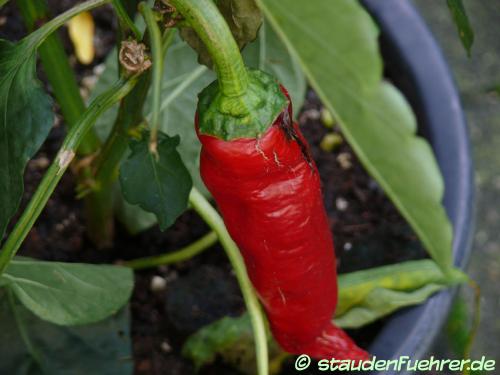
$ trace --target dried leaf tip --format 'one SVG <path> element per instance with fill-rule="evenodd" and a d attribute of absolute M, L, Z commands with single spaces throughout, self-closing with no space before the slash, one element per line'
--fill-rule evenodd
<path fill-rule="evenodd" d="M 128 73 L 133 74 L 141 73 L 150 68 L 152 64 L 150 59 L 146 52 L 146 47 L 143 43 L 139 43 L 134 40 L 129 41 L 123 41 L 120 48 L 119 57 L 120 64 L 125 68 Z"/>

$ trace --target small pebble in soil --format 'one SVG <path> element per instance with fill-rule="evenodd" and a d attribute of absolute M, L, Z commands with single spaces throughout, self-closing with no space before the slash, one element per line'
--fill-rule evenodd
<path fill-rule="evenodd" d="M 351 156 L 350 154 L 346 152 L 341 152 L 337 157 L 337 161 L 342 169 L 347 170 L 351 168 L 352 167 L 352 163 Z"/>
<path fill-rule="evenodd" d="M 349 206 L 349 204 L 347 200 L 341 197 L 338 197 L 336 200 L 336 208 L 340 211 L 345 211 Z"/>
<path fill-rule="evenodd" d="M 89 98 L 90 94 L 90 92 L 86 87 L 82 86 L 79 91 L 80 91 L 80 94 L 84 100 L 87 100 Z"/>
<path fill-rule="evenodd" d="M 104 63 L 100 63 L 102 64 L 97 65 L 93 68 L 93 72 L 97 77 L 101 75 L 105 70 L 106 68 L 106 64 Z"/>
<path fill-rule="evenodd" d="M 350 242 L 346 242 L 343 247 L 344 250 L 346 251 L 350 251 L 352 248 L 352 243 Z"/>
<path fill-rule="evenodd" d="M 91 74 L 82 78 L 81 85 L 83 90 L 88 93 L 92 90 L 98 81 L 99 77 L 103 72 L 105 69 L 105 64 L 99 64 L 94 67 Z"/>
<path fill-rule="evenodd" d="M 320 114 L 322 124 L 326 127 L 329 128 L 333 128 L 333 127 L 335 124 L 335 120 L 333 116 L 329 110 L 325 108 L 322 108 L 321 111 L 321 116 Z"/>
<path fill-rule="evenodd" d="M 326 152 L 331 152 L 338 148 L 343 142 L 342 138 L 339 134 L 335 133 L 329 133 L 324 136 L 321 141 L 320 146 L 321 149 Z"/>
<path fill-rule="evenodd" d="M 34 159 L 29 163 L 36 169 L 42 170 L 46 169 L 49 165 L 50 164 L 50 160 L 46 157 L 45 156 L 41 156 L 41 157 Z"/>
<path fill-rule="evenodd" d="M 167 280 L 160 276 L 156 275 L 151 278 L 150 287 L 151 291 L 156 292 L 161 292 L 165 290 L 167 285 Z"/>
<path fill-rule="evenodd" d="M 172 351 L 172 347 L 170 345 L 167 341 L 163 341 L 160 346 L 161 351 L 167 353 L 168 353 Z"/>
<path fill-rule="evenodd" d="M 302 123 L 303 123 L 308 120 L 312 120 L 314 121 L 320 119 L 321 115 L 320 111 L 314 108 L 310 109 L 309 109 L 302 112 L 299 117 L 299 122 Z"/>

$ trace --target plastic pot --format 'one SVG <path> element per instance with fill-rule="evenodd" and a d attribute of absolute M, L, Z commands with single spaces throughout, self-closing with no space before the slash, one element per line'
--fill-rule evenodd
<path fill-rule="evenodd" d="M 428 139 L 434 151 L 445 182 L 444 205 L 454 227 L 453 251 L 455 264 L 464 269 L 471 251 L 471 241 L 473 232 L 474 198 L 473 167 L 467 127 L 459 96 L 448 67 L 436 42 L 426 25 L 410 0 L 363 0 L 364 5 L 377 22 L 381 32 L 381 46 L 387 71 L 390 78 L 409 100 L 417 116 L 420 135 Z M 435 295 L 424 304 L 403 310 L 393 315 L 372 344 L 369 351 L 381 359 L 396 359 L 406 354 L 413 360 L 421 358 L 427 355 L 433 342 L 446 320 L 455 290 L 445 290 Z M 383 374 L 397 373 L 388 371 Z"/>

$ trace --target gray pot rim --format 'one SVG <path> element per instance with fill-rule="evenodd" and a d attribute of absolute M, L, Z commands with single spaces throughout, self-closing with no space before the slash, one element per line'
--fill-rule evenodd
<path fill-rule="evenodd" d="M 468 129 L 458 93 L 451 74 L 436 41 L 410 0 L 363 0 L 363 4 L 378 24 L 381 32 L 381 42 L 384 59 L 392 64 L 388 68 L 392 78 L 410 102 L 417 116 L 420 134 L 427 138 L 433 149 L 445 182 L 445 194 L 443 202 L 454 229 L 453 253 L 455 265 L 463 269 L 466 267 L 471 251 L 474 222 L 474 187 L 473 168 Z M 369 352 L 381 359 L 395 359 L 406 354 L 413 360 L 426 356 L 432 344 L 447 318 L 455 290 L 450 289 L 438 293 L 421 305 L 402 310 L 390 317 L 369 348 Z M 383 374 L 392 374 L 397 372 L 387 371 Z"/>

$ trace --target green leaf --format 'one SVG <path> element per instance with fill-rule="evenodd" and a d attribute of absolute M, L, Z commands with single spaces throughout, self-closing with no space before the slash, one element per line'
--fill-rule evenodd
<path fill-rule="evenodd" d="M 183 355 L 191 359 L 197 369 L 201 368 L 205 364 L 212 363 L 216 358 L 217 354 L 229 353 L 234 351 L 245 353 L 251 348 L 253 348 L 253 336 L 249 314 L 244 314 L 239 317 L 225 317 L 201 329 L 187 340 L 182 351 Z M 234 345 L 239 345 L 235 351 Z M 252 352 L 251 356 L 256 356 Z"/>
<path fill-rule="evenodd" d="M 400 308 L 413 305 L 419 304 L 438 291 L 455 284 L 467 281 L 467 276 L 457 269 L 453 269 L 450 276 L 445 276 L 434 262 L 430 260 L 412 261 L 339 275 L 338 279 L 339 287 L 339 299 L 334 322 L 342 328 L 358 328 L 390 314 Z M 249 317 L 247 313 L 237 318 L 226 317 L 203 328 L 188 338 L 183 348 L 183 354 L 194 362 L 196 367 L 212 363 L 219 354 L 227 362 L 237 366 L 241 370 L 246 369 L 246 365 L 240 366 L 240 364 L 252 363 L 255 357 L 252 334 Z M 278 366 L 285 354 L 279 350 L 271 335 L 268 335 L 271 345 L 271 362 Z"/>
<path fill-rule="evenodd" d="M 347 0 L 320 0 L 312 7 L 304 7 L 302 3 L 292 0 L 273 1 L 269 0 L 258 0 L 259 5 L 282 40 L 299 60 L 311 84 L 325 105 L 336 118 L 346 138 L 367 170 L 378 182 L 412 227 L 434 260 L 446 271 L 452 268 L 452 228 L 441 202 L 444 189 L 442 178 L 430 146 L 425 140 L 416 135 L 416 121 L 410 107 L 402 95 L 391 85 L 382 81 L 382 63 L 377 44 L 378 34 L 375 24 L 358 2 Z"/>
<path fill-rule="evenodd" d="M 384 289 L 373 289 L 364 300 L 362 305 L 354 307 L 344 314 L 335 319 L 336 324 L 344 328 L 358 328 L 375 321 L 381 316 L 386 315 L 399 308 L 422 303 L 429 297 L 436 292 L 442 289 L 445 286 L 438 284 L 428 284 L 414 291 L 405 292 L 403 291 L 396 291 Z"/>
<path fill-rule="evenodd" d="M 131 344 L 129 334 L 130 318 L 128 308 L 123 309 L 117 314 L 105 320 L 95 324 L 76 327 L 65 327 L 52 324 L 38 318 L 17 301 L 10 301 L 0 291 L 0 350 L 2 357 L 0 364 L 0 373 L 5 374 L 28 375 L 65 375 L 88 374 L 102 374 L 105 368 L 105 375 L 131 375 L 133 371 Z M 25 332 L 24 338 L 20 330 Z"/>
<path fill-rule="evenodd" d="M 457 269 L 453 269 L 449 276 L 445 277 L 442 272 L 433 260 L 422 260 L 410 261 L 359 271 L 339 275 L 338 281 L 339 289 L 339 301 L 336 310 L 336 316 L 341 316 L 354 307 L 363 305 L 369 297 L 370 293 L 380 289 L 384 289 L 392 291 L 414 291 L 424 286 L 434 284 L 447 285 L 467 281 L 467 276 Z M 385 300 L 385 302 L 390 303 L 390 299 Z"/>
<path fill-rule="evenodd" d="M 129 300 L 133 287 L 133 272 L 128 268 L 106 265 L 97 265 L 38 261 L 25 258 L 14 258 L 0 279 L 26 307 L 40 318 L 59 325 L 78 325 L 96 322 L 116 313 Z"/>
<path fill-rule="evenodd" d="M 220 11 L 226 20 L 236 41 L 241 49 L 249 43 L 255 40 L 257 36 L 257 33 L 263 22 L 262 15 L 259 8 L 254 0 L 215 0 Z"/>
<path fill-rule="evenodd" d="M 447 0 L 447 4 L 449 8 L 451 14 L 458 31 L 460 39 L 469 56 L 470 56 L 471 52 L 471 48 L 474 41 L 474 32 L 470 24 L 470 22 L 463 4 L 462 0 Z"/>
<path fill-rule="evenodd" d="M 15 44 L 0 39 L 0 239 L 2 238 L 8 223 L 19 207 L 23 192 L 23 174 L 28 160 L 32 158 L 46 138 L 53 124 L 52 102 L 50 97 L 44 92 L 35 74 L 36 52 L 34 45 L 28 39 Z"/>
<path fill-rule="evenodd" d="M 157 155 L 149 151 L 149 137 L 146 133 L 141 141 L 132 140 L 130 144 L 131 154 L 127 160 L 123 162 L 120 168 L 120 182 L 125 199 L 132 204 L 137 204 L 146 211 L 155 213 L 162 231 L 174 223 L 177 218 L 186 210 L 189 194 L 192 187 L 192 181 L 189 173 L 176 149 L 179 144 L 179 137 L 170 137 L 160 132 L 158 136 Z"/>
<path fill-rule="evenodd" d="M 260 10 L 254 0 L 216 0 L 215 2 L 221 13 L 225 19 L 241 51 L 244 47 L 249 43 L 256 39 L 258 30 L 262 23 L 262 16 Z M 207 49 L 204 44 L 193 29 L 189 28 L 182 28 L 180 32 L 181 37 L 198 53 L 198 61 L 202 64 L 211 67 L 212 65 L 211 59 Z"/>
<path fill-rule="evenodd" d="M 9 0 L 0 0 L 0 8 L 4 6 Z"/>
<path fill-rule="evenodd" d="M 257 373 L 254 347 L 253 333 L 249 315 L 246 313 L 238 317 L 225 317 L 201 329 L 189 338 L 183 347 L 182 354 L 193 361 L 196 369 L 200 369 L 204 365 L 212 363 L 216 360 L 217 356 L 221 356 L 224 362 L 236 365 L 241 372 L 245 374 L 253 375 Z M 279 363 L 284 358 L 284 354 L 275 341 L 271 339 L 269 342 L 270 374 L 274 374 L 273 369 L 279 368 Z"/>
<path fill-rule="evenodd" d="M 194 118 L 197 101 L 197 95 L 201 90 L 215 79 L 215 75 L 205 67 L 197 64 L 195 52 L 184 42 L 178 36 L 167 53 L 162 86 L 162 113 L 161 130 L 170 135 L 179 135 L 181 140 L 178 150 L 193 179 L 193 185 L 207 196 L 208 194 L 199 174 L 199 162 L 200 144 L 194 130 Z M 254 42 L 247 46 L 243 54 L 246 62 L 250 67 L 258 68 L 274 75 L 288 90 L 294 103 L 295 114 L 301 108 L 304 99 L 306 88 L 305 78 L 296 60 L 291 57 L 286 48 L 271 28 L 264 23 L 260 30 L 258 39 Z M 116 207 L 118 217 L 125 225 L 130 232 L 137 233 L 155 224 L 153 217 L 138 206 L 128 204 L 124 201 L 118 199 Z M 106 67 L 91 95 L 93 97 L 104 91 L 117 77 L 116 55 L 112 52 L 106 61 Z M 117 107 L 105 113 L 97 122 L 96 129 L 103 140 L 110 130 L 117 113 Z M 146 100 L 145 114 L 150 112 L 148 105 L 152 101 Z"/>
<path fill-rule="evenodd" d="M 446 326 L 446 333 L 450 347 L 454 353 L 458 356 L 465 358 L 466 350 L 468 343 L 470 326 L 471 324 L 470 309 L 470 305 L 461 293 L 459 293 L 454 300 Z"/>
<path fill-rule="evenodd" d="M 298 114 L 304 102 L 307 86 L 304 74 L 297 60 L 290 55 L 286 47 L 268 23 L 264 22 L 259 31 L 258 39 L 254 42 L 248 45 L 242 53 L 246 64 L 250 67 L 264 71 L 274 76 L 285 86 L 291 97 L 295 116 Z"/>
<path fill-rule="evenodd" d="M 481 308 L 481 293 L 478 285 L 472 282 L 472 288 L 461 288 L 457 294 L 451 308 L 445 328 L 445 332 L 448 340 L 448 346 L 454 354 L 460 358 L 469 358 L 477 333 L 480 322 Z M 481 371 L 472 371 L 471 374 L 481 374 Z M 473 296 L 468 295 L 470 291 L 474 292 Z"/>

